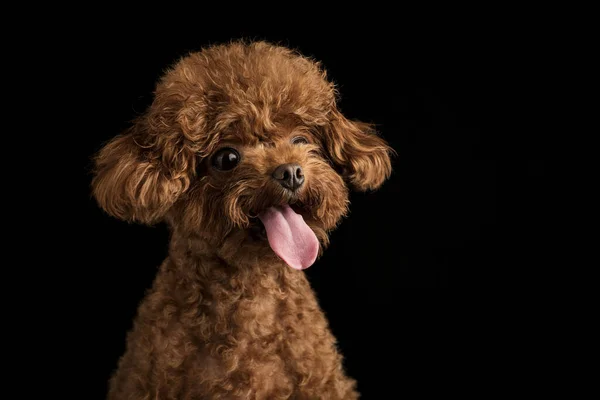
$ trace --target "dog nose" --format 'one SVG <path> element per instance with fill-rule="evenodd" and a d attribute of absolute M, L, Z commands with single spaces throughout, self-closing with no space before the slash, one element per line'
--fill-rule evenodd
<path fill-rule="evenodd" d="M 274 179 L 275 179 L 284 187 L 291 190 L 297 190 L 304 182 L 304 177 L 302 169 L 299 164 L 291 163 L 286 164 L 282 164 L 276 168 L 272 175 Z"/>

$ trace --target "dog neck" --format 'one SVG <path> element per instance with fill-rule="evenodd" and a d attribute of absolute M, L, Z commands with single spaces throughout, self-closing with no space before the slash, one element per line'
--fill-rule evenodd
<path fill-rule="evenodd" d="M 255 275 L 273 275 L 303 274 L 299 271 L 294 270 L 290 267 L 273 252 L 266 240 L 258 240 L 248 235 L 246 231 L 240 229 L 231 233 L 219 241 L 213 240 L 215 238 L 185 235 L 174 229 L 172 233 L 169 255 L 170 260 L 181 274 L 195 273 L 203 280 L 211 281 L 219 277 L 229 276 L 244 277 L 251 279 Z"/>
<path fill-rule="evenodd" d="M 177 313 L 180 322 L 193 328 L 193 334 L 199 342 L 216 343 L 233 335 L 241 339 L 249 329 L 255 337 L 271 337 L 283 316 L 294 316 L 319 310 L 305 274 L 288 266 L 273 253 L 268 254 L 264 245 L 252 242 L 244 242 L 240 235 L 235 235 L 217 246 L 205 239 L 179 236 L 173 231 L 168 258 L 159 269 L 148 301 L 143 304 L 141 314 L 160 315 L 167 319 L 173 313 Z M 166 327 L 170 322 L 164 322 Z"/>

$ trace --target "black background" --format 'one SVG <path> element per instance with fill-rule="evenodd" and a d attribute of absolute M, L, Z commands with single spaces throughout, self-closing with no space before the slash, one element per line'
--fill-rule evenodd
<path fill-rule="evenodd" d="M 530 234 L 541 218 L 535 211 L 544 170 L 543 156 L 535 135 L 519 122 L 530 87 L 516 84 L 528 70 L 529 49 L 523 36 L 513 37 L 515 26 L 509 29 L 487 18 L 457 19 L 422 14 L 416 22 L 410 14 L 386 21 L 385 12 L 375 15 L 313 17 L 297 22 L 234 23 L 216 20 L 161 27 L 159 18 L 108 18 L 94 24 L 85 19 L 74 23 L 55 41 L 52 54 L 58 65 L 54 87 L 67 100 L 56 105 L 66 116 L 62 128 L 69 143 L 69 179 L 74 172 L 76 182 L 68 186 L 75 194 L 66 200 L 77 227 L 59 241 L 74 244 L 73 268 L 63 270 L 62 279 L 75 281 L 65 314 L 77 325 L 69 337 L 74 347 L 84 348 L 74 361 L 84 370 L 85 398 L 104 398 L 106 383 L 124 349 L 126 335 L 139 303 L 167 253 L 168 233 L 165 226 L 145 227 L 118 221 L 101 212 L 90 195 L 91 157 L 103 144 L 128 126 L 130 120 L 149 106 L 156 81 L 179 57 L 208 45 L 240 38 L 266 40 L 291 47 L 322 62 L 341 94 L 339 105 L 347 117 L 373 123 L 398 154 L 393 161 L 394 174 L 378 192 L 351 194 L 351 214 L 331 236 L 331 245 L 322 258 L 306 272 L 325 311 L 345 359 L 347 373 L 357 379 L 364 399 L 399 397 L 416 389 L 423 395 L 444 390 L 456 379 L 457 337 L 473 335 L 458 320 L 459 311 L 445 288 L 469 287 L 484 288 L 503 276 L 505 264 L 532 259 L 536 243 Z M 510 189 L 502 188 L 507 172 L 517 176 Z M 529 215 L 516 226 L 512 224 L 517 202 L 519 215 Z"/>

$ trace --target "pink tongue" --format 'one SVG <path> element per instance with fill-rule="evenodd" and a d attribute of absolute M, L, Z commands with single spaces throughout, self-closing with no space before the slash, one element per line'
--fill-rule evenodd
<path fill-rule="evenodd" d="M 290 266 L 295 269 L 301 270 L 310 267 L 316 259 L 318 253 L 319 245 L 318 240 L 314 233 L 304 221 L 302 216 L 294 212 L 288 205 L 278 207 L 271 207 L 258 215 L 265 227 L 269 243 L 274 252 Z"/>

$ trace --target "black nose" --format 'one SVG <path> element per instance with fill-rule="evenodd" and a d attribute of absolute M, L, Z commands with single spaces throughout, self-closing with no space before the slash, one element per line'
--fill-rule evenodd
<path fill-rule="evenodd" d="M 276 168 L 272 175 L 282 186 L 286 188 L 291 190 L 295 190 L 301 187 L 304 182 L 304 177 L 302 169 L 300 165 L 296 164 L 282 164 Z"/>

